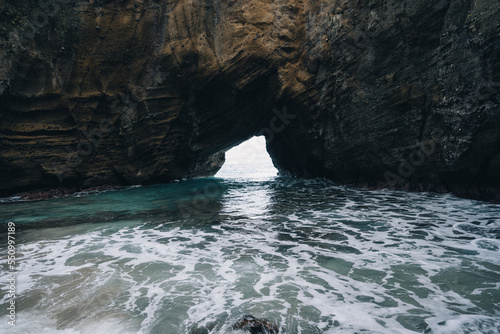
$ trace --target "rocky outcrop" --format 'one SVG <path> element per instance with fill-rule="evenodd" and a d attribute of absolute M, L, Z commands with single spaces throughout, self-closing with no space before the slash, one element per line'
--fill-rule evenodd
<path fill-rule="evenodd" d="M 5 195 L 37 188 L 66 186 L 80 189 L 94 186 L 155 183 L 216 172 L 223 162 L 223 152 L 254 135 L 265 134 L 269 153 L 281 172 L 299 176 L 326 177 L 339 182 L 379 187 L 399 187 L 415 190 L 442 190 L 489 200 L 500 200 L 500 24 L 500 2 L 492 0 L 449 0 L 271 1 L 263 0 L 233 1 L 93 0 L 89 1 L 51 0 L 41 7 L 29 6 L 17 12 L 21 20 L 2 21 L 0 59 L 0 194 Z M 5 0 L 2 16 L 12 18 L 12 0 Z M 34 0 L 16 1 L 28 4 Z"/>
<path fill-rule="evenodd" d="M 279 328 L 273 323 L 265 319 L 260 319 L 255 317 L 251 315 L 245 315 L 245 316 L 238 321 L 238 322 L 233 325 L 233 329 L 238 329 L 255 334 L 279 334 Z"/>

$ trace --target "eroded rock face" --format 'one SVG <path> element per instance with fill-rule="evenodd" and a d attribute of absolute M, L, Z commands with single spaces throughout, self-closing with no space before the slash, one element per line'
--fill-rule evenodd
<path fill-rule="evenodd" d="M 345 183 L 450 191 L 463 195 L 500 200 L 500 91 L 500 4 L 497 0 L 377 1 L 192 1 L 100 0 L 90 1 L 54 0 L 65 11 L 70 6 L 82 23 L 78 34 L 61 33 L 40 21 L 31 35 L 14 27 L 8 36 L 11 46 L 0 50 L 0 194 L 5 195 L 30 189 L 65 186 L 83 188 L 101 185 L 152 183 L 215 173 L 223 162 L 222 152 L 256 134 L 264 134 L 273 161 L 280 171 L 299 176 L 326 177 Z"/>

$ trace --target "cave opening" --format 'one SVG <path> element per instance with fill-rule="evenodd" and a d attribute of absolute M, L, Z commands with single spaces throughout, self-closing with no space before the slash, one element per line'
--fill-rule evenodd
<path fill-rule="evenodd" d="M 254 136 L 246 141 L 228 150 L 225 154 L 225 163 L 215 176 L 222 178 L 268 178 L 276 176 L 278 171 L 273 164 L 272 160 L 267 151 L 266 146 L 266 141 L 264 136 Z"/>

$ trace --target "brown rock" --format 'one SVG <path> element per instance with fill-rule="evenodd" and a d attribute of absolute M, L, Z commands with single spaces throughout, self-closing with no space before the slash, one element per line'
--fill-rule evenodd
<path fill-rule="evenodd" d="M 46 16 L 74 13 L 83 28 L 41 26 L 8 28 L 13 32 L 0 38 L 7 47 L 0 48 L 0 194 L 7 195 L 26 190 L 61 187 L 81 189 L 101 185 L 146 184 L 215 173 L 223 161 L 221 153 L 256 134 L 265 134 L 273 161 L 282 172 L 300 176 L 327 177 L 339 182 L 418 189 L 445 189 L 464 195 L 499 201 L 500 185 L 500 51 L 499 2 L 494 0 L 466 2 L 446 0 L 432 1 L 387 0 L 368 7 L 364 1 L 275 1 L 259 0 L 222 2 L 105 0 L 97 2 L 79 1 L 73 9 L 71 1 Z M 439 131 L 433 150 L 415 151 L 415 143 L 429 143 Z M 401 167 L 407 161 L 413 165 L 406 173 Z"/>

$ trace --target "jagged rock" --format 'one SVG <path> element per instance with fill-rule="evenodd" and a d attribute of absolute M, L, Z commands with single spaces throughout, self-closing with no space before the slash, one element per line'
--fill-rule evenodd
<path fill-rule="evenodd" d="M 276 325 L 269 321 L 265 319 L 258 319 L 251 315 L 246 315 L 233 325 L 233 329 L 239 329 L 247 331 L 253 334 L 279 334 L 279 329 Z"/>
<path fill-rule="evenodd" d="M 224 151 L 216 154 L 212 155 L 207 158 L 200 159 L 201 163 L 195 167 L 194 173 L 198 176 L 212 176 L 216 174 L 223 165 L 225 161 L 225 156 Z"/>
<path fill-rule="evenodd" d="M 37 9 L 38 23 L 19 28 L 0 18 L 0 194 L 5 196 L 21 191 L 61 187 L 81 189 L 95 186 L 157 183 L 217 172 L 224 151 L 256 134 L 266 135 L 268 151 L 280 172 L 299 176 L 326 177 L 339 182 L 378 187 L 400 187 L 404 189 L 451 191 L 461 195 L 500 201 L 500 25 L 500 2 L 493 0 L 411 0 L 349 1 L 345 0 L 291 1 L 240 0 L 224 2 L 144 0 L 127 1 L 111 0 L 90 1 L 50 0 L 41 8 L 26 7 L 28 19 Z M 9 4 L 21 4 L 29 0 L 6 0 L 2 18 L 8 18 Z"/>

